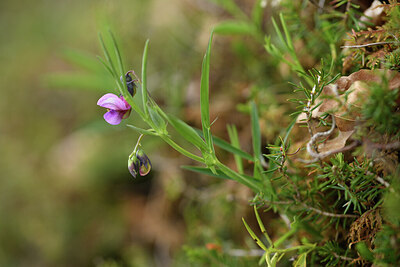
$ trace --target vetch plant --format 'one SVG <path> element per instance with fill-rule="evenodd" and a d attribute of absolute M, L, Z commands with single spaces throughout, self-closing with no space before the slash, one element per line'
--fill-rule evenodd
<path fill-rule="evenodd" d="M 147 66 L 148 40 L 145 45 L 142 61 L 141 79 L 132 70 L 126 73 L 118 47 L 112 35 L 112 47 L 107 48 L 100 37 L 105 58 L 102 62 L 114 79 L 120 96 L 108 94 L 102 97 L 100 105 L 109 109 L 106 121 L 119 124 L 131 108 L 135 113 L 132 117 L 135 122 L 141 120 L 148 125 L 147 129 L 128 124 L 128 127 L 138 132 L 140 136 L 128 160 L 128 168 L 133 177 L 147 174 L 152 167 L 149 159 L 139 145 L 144 136 L 159 137 L 181 154 L 199 164 L 183 168 L 218 178 L 234 180 L 251 189 L 256 195 L 250 204 L 254 205 L 256 217 L 265 240 L 260 239 L 243 219 L 244 224 L 250 235 L 263 252 L 261 260 L 269 266 L 276 266 L 278 262 L 294 258 L 293 266 L 320 265 L 340 265 L 374 263 L 392 263 L 391 253 L 376 248 L 380 245 L 386 249 L 389 243 L 384 238 L 384 233 L 390 233 L 400 230 L 400 222 L 391 222 L 384 216 L 395 213 L 386 207 L 383 199 L 398 199 L 400 191 L 392 186 L 392 182 L 398 175 L 398 156 L 399 144 L 398 123 L 400 79 L 398 73 L 384 71 L 358 70 L 347 76 L 339 77 L 337 48 L 335 42 L 340 39 L 339 32 L 329 39 L 327 58 L 321 60 L 320 66 L 306 72 L 298 56 L 290 30 L 282 13 L 279 18 L 282 31 L 274 20 L 272 24 L 282 45 L 275 45 L 270 37 L 265 39 L 265 49 L 273 56 L 285 62 L 298 77 L 298 82 L 292 83 L 302 95 L 292 99 L 298 109 L 290 125 L 267 148 L 267 152 L 263 154 L 262 134 L 259 122 L 260 118 L 259 105 L 251 98 L 246 107 L 250 118 L 252 154 L 242 150 L 236 128 L 232 125 L 227 127 L 231 143 L 214 136 L 211 132 L 212 121 L 210 117 L 209 81 L 212 33 L 203 59 L 200 89 L 201 130 L 195 129 L 182 120 L 163 111 L 147 92 Z M 261 207 L 279 214 L 280 221 L 286 232 L 280 236 L 269 236 L 257 211 Z M 237 172 L 220 161 L 216 153 L 215 145 L 234 155 Z M 230 33 L 226 29 L 236 31 L 255 27 L 240 28 L 241 23 L 230 23 L 217 27 L 217 33 Z M 171 127 L 191 145 L 185 149 L 170 133 Z M 355 15 L 337 16 L 332 31 Z M 322 26 L 328 30 L 329 19 L 321 17 Z M 399 243 L 400 238 L 391 233 L 392 239 Z M 325 60 L 330 63 L 328 72 L 323 64 Z M 391 113 L 396 113 L 391 120 L 384 119 Z M 400 245 L 389 251 L 400 251 Z M 235 5 L 232 1 L 226 0 L 229 6 Z M 337 1 L 341 5 L 352 1 Z M 244 160 L 250 163 L 244 167 Z"/>
<path fill-rule="evenodd" d="M 235 180 L 247 186 L 256 192 L 260 191 L 263 186 L 261 181 L 262 173 L 260 162 L 261 154 L 260 152 L 253 156 L 222 140 L 214 137 L 211 133 L 211 124 L 209 110 L 209 81 L 210 55 L 212 39 L 212 34 L 203 60 L 201 82 L 201 112 L 202 130 L 200 134 L 196 130 L 180 119 L 165 113 L 150 96 L 147 91 L 147 66 L 148 40 L 145 45 L 142 62 L 142 74 L 141 81 L 138 77 L 134 80 L 127 74 L 135 72 L 131 71 L 124 75 L 124 68 L 118 46 L 112 34 L 110 33 L 111 38 L 113 42 L 111 48 L 115 55 L 116 60 L 113 60 L 108 49 L 105 45 L 100 35 L 100 41 L 104 52 L 105 60 L 99 58 L 105 67 L 113 77 L 121 97 L 103 96 L 108 104 L 103 106 L 110 109 L 111 114 L 107 115 L 108 122 L 119 123 L 126 113 L 125 112 L 129 105 L 138 116 L 134 118 L 139 118 L 149 125 L 150 129 L 145 129 L 139 128 L 133 125 L 126 125 L 143 135 L 158 136 L 173 148 L 185 156 L 205 165 L 205 167 L 190 166 L 186 166 L 187 169 L 210 174 L 216 177 Z M 251 160 L 255 163 L 255 169 L 256 177 L 251 177 L 237 172 L 231 169 L 219 161 L 215 153 L 214 144 L 243 158 Z M 193 148 L 200 152 L 201 157 L 181 146 L 172 139 L 168 131 L 168 125 L 173 127 L 179 134 L 193 145 Z M 259 133 L 259 129 L 256 105 L 252 105 L 252 127 L 254 131 Z M 134 177 L 137 172 L 137 158 L 135 159 L 130 156 L 130 165 L 129 169 Z M 260 137 L 258 133 L 254 141 L 255 147 L 260 147 Z M 141 92 L 141 99 L 138 99 L 135 94 L 137 86 Z M 146 171 L 149 165 L 144 165 L 140 162 L 139 171 L 141 165 Z M 126 101 L 128 105 L 123 106 L 121 101 Z M 141 102 L 140 105 L 136 102 Z"/>

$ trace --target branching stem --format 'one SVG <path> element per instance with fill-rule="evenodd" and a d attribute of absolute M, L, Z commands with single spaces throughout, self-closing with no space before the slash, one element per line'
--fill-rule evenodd
<path fill-rule="evenodd" d="M 359 48 L 372 46 L 386 44 L 392 44 L 396 42 L 374 42 L 376 43 L 371 43 L 359 45 L 346 45 L 340 47 L 342 48 Z"/>

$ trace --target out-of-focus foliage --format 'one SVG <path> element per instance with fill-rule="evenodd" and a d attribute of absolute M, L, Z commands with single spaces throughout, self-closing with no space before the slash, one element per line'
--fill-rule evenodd
<path fill-rule="evenodd" d="M 383 14 L 366 15 L 372 1 L 292 1 L 176 0 L 124 1 L 21 2 L 3 1 L 0 5 L 0 27 L 3 38 L 0 44 L 2 95 L 0 102 L 0 145 L 2 152 L 0 190 L 0 266 L 11 266 L 225 266 L 252 266 L 260 264 L 328 265 L 371 264 L 394 266 L 399 263 L 399 188 L 398 184 L 399 116 L 397 73 L 399 61 L 398 35 L 400 14 L 397 2 L 382 6 Z M 150 95 L 159 105 L 151 105 L 149 111 L 153 128 L 176 128 L 163 140 L 178 140 L 185 150 L 193 144 L 202 151 L 193 157 L 206 165 L 180 168 L 193 162 L 164 147 L 157 137 L 145 136 L 142 143 L 153 165 L 150 175 L 133 180 L 125 165 L 138 135 L 122 126 L 110 127 L 101 118 L 104 111 L 96 107 L 96 101 L 103 93 L 116 91 L 115 82 L 94 56 L 102 53 L 98 44 L 98 33 L 110 30 L 117 36 L 126 68 L 134 70 L 143 79 L 140 67 L 145 40 L 150 39 L 147 57 L 147 87 Z M 135 127 L 147 127 L 134 112 L 127 122 Z M 248 203 L 269 209 L 254 214 Z M 206 47 L 212 27 L 215 33 L 213 45 Z M 205 51 L 209 52 L 212 47 L 212 56 L 200 64 Z M 386 68 L 393 71 L 374 72 L 362 69 Z M 205 178 L 204 173 L 228 180 Z M 199 135 L 190 126 L 204 129 Z M 106 47 L 113 43 L 105 37 Z M 289 113 L 300 115 L 296 121 Z"/>

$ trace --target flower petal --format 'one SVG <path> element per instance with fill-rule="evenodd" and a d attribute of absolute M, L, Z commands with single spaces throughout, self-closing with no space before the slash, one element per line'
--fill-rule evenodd
<path fill-rule="evenodd" d="M 147 162 L 143 164 L 139 167 L 139 172 L 141 176 L 143 176 L 147 175 L 150 171 L 152 166 L 150 161 Z"/>
<path fill-rule="evenodd" d="M 113 110 L 111 110 L 106 113 L 105 112 L 104 116 L 103 116 L 106 121 L 107 122 L 112 125 L 117 125 L 121 122 L 123 114 L 120 113 L 120 112 Z"/>
<path fill-rule="evenodd" d="M 103 96 L 98 100 L 97 105 L 106 108 L 113 110 L 126 110 L 130 109 L 130 107 L 128 103 L 128 108 L 127 105 L 126 101 L 125 101 L 116 95 L 111 93 L 108 93 Z"/>
<path fill-rule="evenodd" d="M 131 107 L 127 101 L 125 100 L 123 96 L 120 96 L 120 98 L 125 104 L 125 110 L 131 109 Z"/>

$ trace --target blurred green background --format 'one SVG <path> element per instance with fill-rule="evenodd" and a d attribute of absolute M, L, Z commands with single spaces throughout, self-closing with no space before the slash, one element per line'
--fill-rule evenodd
<path fill-rule="evenodd" d="M 102 116 L 105 111 L 95 104 L 104 93 L 114 91 L 113 82 L 95 57 L 101 54 L 97 33 L 112 30 L 119 41 L 126 65 L 140 74 L 141 58 L 145 40 L 150 39 L 148 74 L 150 92 L 166 110 L 183 118 L 193 125 L 199 125 L 198 93 L 201 62 L 212 26 L 228 15 L 224 11 L 206 0 L 90 1 L 22 1 L 0 1 L 0 73 L 1 84 L 0 171 L 0 266 L 167 266 L 208 265 L 209 243 L 226 248 L 248 248 L 245 244 L 249 239 L 241 223 L 241 217 L 251 213 L 247 202 L 251 194 L 236 183 L 220 182 L 181 170 L 180 165 L 192 163 L 163 145 L 158 139 L 146 137 L 142 143 L 153 164 L 153 170 L 148 176 L 133 180 L 127 169 L 127 158 L 134 146 L 138 135 L 124 126 L 111 126 L 105 123 Z M 213 50 L 212 66 L 213 100 L 212 112 L 220 115 L 218 125 L 212 130 L 226 138 L 225 123 L 242 124 L 241 135 L 244 139 L 244 149 L 248 149 L 251 144 L 246 116 L 236 111 L 236 104 L 247 100 L 251 94 L 251 79 L 265 80 L 268 67 L 263 59 L 266 53 L 260 44 L 241 38 L 217 37 Z M 133 113 L 126 122 L 140 126 Z M 242 266 L 240 257 L 231 257 L 231 263 Z M 243 8 L 252 5 L 254 1 L 242 1 Z M 257 263 L 256 256 L 247 262 Z"/>

